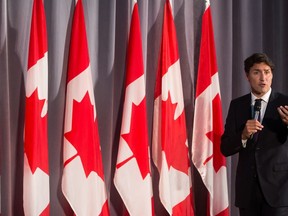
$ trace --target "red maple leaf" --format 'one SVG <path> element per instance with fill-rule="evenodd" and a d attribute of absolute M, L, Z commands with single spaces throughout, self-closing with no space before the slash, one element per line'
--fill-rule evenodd
<path fill-rule="evenodd" d="M 65 138 L 74 146 L 78 153 L 73 157 L 79 156 L 81 160 L 86 176 L 87 178 L 91 172 L 94 171 L 103 179 L 104 179 L 102 167 L 102 159 L 99 141 L 98 128 L 97 121 L 94 121 L 94 108 L 90 100 L 88 91 L 83 98 L 82 101 L 78 102 L 75 100 L 73 100 L 72 128 L 72 130 L 64 134 Z M 67 165 L 73 159 L 71 158 L 65 165 Z"/>
<path fill-rule="evenodd" d="M 176 169 L 188 174 L 189 161 L 188 158 L 188 148 L 185 144 L 187 140 L 186 129 L 185 114 L 183 110 L 180 116 L 176 119 L 174 119 L 175 110 L 178 103 L 173 104 L 171 100 L 170 93 L 168 93 L 167 101 L 162 101 L 162 122 L 161 124 L 162 148 L 165 152 L 167 161 L 169 168 L 172 166 Z"/>
<path fill-rule="evenodd" d="M 213 156 L 213 165 L 216 173 L 218 172 L 221 167 L 226 165 L 225 157 L 221 154 L 220 150 L 220 146 L 221 136 L 223 132 L 222 114 L 221 109 L 221 100 L 219 94 L 217 94 L 215 98 L 214 98 L 212 102 L 213 116 L 213 130 L 207 133 L 206 136 L 210 139 L 213 144 L 213 155 L 209 157 L 205 160 L 204 164 L 208 162 Z"/>
<path fill-rule="evenodd" d="M 47 115 L 41 118 L 41 113 L 46 99 L 39 100 L 37 88 L 30 97 L 26 97 L 26 104 L 25 127 L 25 131 L 24 150 L 27 156 L 28 162 L 32 173 L 34 173 L 37 167 L 38 167 L 46 173 L 49 174 L 48 167 L 48 156 L 47 121 Z"/>
<path fill-rule="evenodd" d="M 148 135 L 147 124 L 144 122 L 147 122 L 145 112 L 146 114 L 146 98 L 144 98 L 138 106 L 132 103 L 132 109 L 131 120 L 130 129 L 129 133 L 125 134 L 122 134 L 123 139 L 126 141 L 130 148 L 136 160 L 141 173 L 143 180 L 149 173 L 149 166 L 148 145 Z"/>

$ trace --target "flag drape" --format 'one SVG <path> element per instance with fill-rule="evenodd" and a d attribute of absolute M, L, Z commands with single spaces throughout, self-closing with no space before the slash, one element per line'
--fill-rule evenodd
<path fill-rule="evenodd" d="M 64 130 L 63 157 L 64 166 L 62 180 L 62 190 L 65 197 L 73 210 L 75 215 L 83 216 L 92 215 L 101 215 L 105 216 L 109 214 L 108 204 L 102 164 L 102 160 L 96 112 L 96 108 L 91 71 L 84 15 L 82 0 L 77 0 L 75 6 L 72 24 L 72 29 L 70 43 L 67 78 Z"/>
<path fill-rule="evenodd" d="M 199 172 L 208 191 L 208 199 L 207 203 L 208 207 L 208 211 L 207 215 L 214 216 L 229 216 L 228 202 L 227 175 L 226 161 L 225 157 L 221 155 L 220 148 L 220 141 L 223 130 L 222 110 L 219 81 L 214 40 L 210 5 L 209 1 L 206 1 L 206 9 L 203 15 L 202 22 L 202 31 L 200 49 L 200 55 L 197 82 L 193 129 L 192 146 L 192 161 Z"/>
<path fill-rule="evenodd" d="M 50 198 L 49 191 L 49 173 L 48 150 L 47 125 L 48 83 L 48 57 L 47 36 L 45 12 L 42 0 L 34 0 L 33 3 L 31 23 L 29 48 L 28 57 L 28 70 L 26 74 L 25 90 L 26 90 L 25 110 L 24 143 L 24 159 L 23 182 L 23 206 L 25 215 L 49 215 Z"/>
<path fill-rule="evenodd" d="M 132 11 L 129 39 L 127 53 L 127 67 L 126 72 L 125 95 L 122 120 L 121 132 L 114 181 L 116 187 L 130 215 L 154 215 L 153 202 L 152 184 L 149 158 L 147 117 L 145 82 L 142 49 L 142 45 L 140 24 L 138 8 L 137 2 L 135 2 Z"/>
<path fill-rule="evenodd" d="M 165 208 L 170 215 L 194 215 L 193 206 L 192 188 L 188 150 L 188 144 L 186 130 L 186 125 L 181 75 L 175 26 L 170 2 L 167 0 L 164 6 L 164 13 L 162 33 L 162 39 L 156 81 L 154 100 L 153 134 L 152 143 L 152 154 L 153 160 L 160 174 L 159 187 L 159 193 L 160 199 Z"/>

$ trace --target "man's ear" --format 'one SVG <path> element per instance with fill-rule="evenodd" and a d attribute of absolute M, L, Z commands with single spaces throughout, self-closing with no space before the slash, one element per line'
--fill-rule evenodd
<path fill-rule="evenodd" d="M 245 72 L 245 76 L 248 81 L 249 81 L 249 73 Z"/>

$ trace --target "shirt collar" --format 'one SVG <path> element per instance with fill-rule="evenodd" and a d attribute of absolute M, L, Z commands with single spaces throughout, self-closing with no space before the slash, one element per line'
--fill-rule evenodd
<path fill-rule="evenodd" d="M 271 94 L 272 89 L 270 88 L 267 93 L 264 94 L 261 98 L 261 99 L 267 103 L 268 103 L 269 99 L 269 98 Z M 253 104 L 256 98 L 257 100 L 257 98 L 251 91 L 251 100 Z"/>

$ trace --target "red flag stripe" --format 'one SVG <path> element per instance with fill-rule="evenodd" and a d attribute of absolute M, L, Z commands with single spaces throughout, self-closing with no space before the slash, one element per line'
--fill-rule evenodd
<path fill-rule="evenodd" d="M 213 33 L 213 28 L 211 24 L 212 17 L 211 16 L 211 11 L 210 6 L 209 6 L 203 15 L 202 28 L 201 45 L 199 63 L 198 71 L 205 71 L 211 75 L 209 76 L 208 77 L 206 73 L 198 73 L 197 83 L 196 90 L 196 97 L 198 97 L 210 84 L 211 86 L 211 78 L 217 71 L 216 53 L 212 51 L 213 50 L 215 50 L 214 40 Z M 209 50 L 210 48 L 212 52 L 201 52 L 201 50 Z M 207 63 L 208 58 L 210 61 L 208 65 Z"/>
<path fill-rule="evenodd" d="M 44 57 L 44 55 L 47 51 L 48 50 L 47 45 L 47 36 L 46 23 L 45 12 L 42 0 L 34 0 L 33 7 L 32 11 L 33 11 L 31 20 L 31 24 L 29 49 L 28 62 L 28 69 L 35 65 L 38 60 Z"/>
<path fill-rule="evenodd" d="M 49 191 L 49 174 L 48 151 L 47 116 L 48 80 L 48 64 L 47 59 L 48 55 L 47 44 L 47 39 L 46 22 L 44 6 L 42 0 L 34 0 L 32 10 L 30 35 L 27 70 L 25 86 L 26 93 L 25 108 L 24 150 L 23 188 L 23 207 L 25 215 L 49 215 L 50 208 L 49 202 L 50 198 Z"/>
<path fill-rule="evenodd" d="M 142 45 L 139 14 L 138 8 L 138 4 L 136 3 L 132 12 L 131 22 L 130 27 L 130 33 L 128 46 L 127 53 L 127 62 L 128 60 L 127 67 L 126 84 L 126 88 L 131 83 L 137 79 L 144 74 L 144 69 L 142 53 Z"/>
<path fill-rule="evenodd" d="M 172 11 L 170 4 L 166 2 L 164 6 L 164 17 L 162 30 L 164 33 L 167 32 L 167 34 L 162 34 L 162 44 L 159 56 L 164 56 L 166 57 L 158 61 L 158 69 L 157 74 L 161 74 L 157 76 L 156 79 L 160 79 L 162 78 L 160 77 L 165 75 L 164 74 L 168 72 L 168 68 L 172 65 L 179 59 L 178 48 L 177 40 L 176 35 L 176 31 L 173 18 Z M 156 80 L 156 83 L 154 99 L 156 99 L 161 93 L 161 82 L 160 80 Z M 163 42 L 164 41 L 167 43 L 163 44 Z"/>
<path fill-rule="evenodd" d="M 73 26 L 71 32 L 71 37 L 70 41 L 75 42 L 70 44 L 69 58 L 68 69 L 69 73 L 67 75 L 67 82 L 71 81 L 74 78 L 87 68 L 90 63 L 88 51 L 88 44 L 86 36 L 86 30 L 85 25 L 82 24 L 85 23 L 83 7 L 82 0 L 80 1 L 78 0 L 75 8 L 74 11 L 73 22 L 72 20 Z M 81 55 L 78 54 L 81 53 Z"/>

